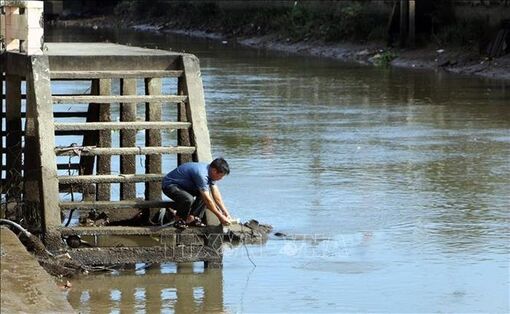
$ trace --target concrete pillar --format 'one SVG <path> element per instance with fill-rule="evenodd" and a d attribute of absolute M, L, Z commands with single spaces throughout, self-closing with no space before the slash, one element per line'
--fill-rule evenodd
<path fill-rule="evenodd" d="M 182 67 L 184 71 L 182 83 L 180 84 L 183 94 L 188 95 L 188 101 L 186 104 L 186 112 L 188 121 L 192 124 L 192 133 L 191 140 L 196 149 L 194 156 L 195 161 L 208 163 L 212 161 L 212 157 L 210 139 L 206 115 L 204 94 L 199 63 L 199 59 L 194 56 L 182 56 Z M 220 220 L 210 210 L 206 209 L 206 221 L 208 225 L 220 225 Z"/>
<path fill-rule="evenodd" d="M 155 154 L 153 155 L 147 155 L 145 159 L 145 174 L 160 174 L 162 171 L 162 161 L 161 154 Z M 147 102 L 145 109 L 145 121 L 161 121 L 162 117 L 162 104 L 159 102 Z M 160 182 L 145 182 L 145 200 L 162 200 L 161 184 Z M 162 95 L 162 80 L 159 78 L 145 78 L 145 95 Z M 157 147 L 162 145 L 161 138 L 161 130 L 155 129 L 145 130 L 145 146 L 147 147 L 156 146 Z M 151 217 L 158 212 L 159 208 L 152 209 L 147 209 L 150 217 Z"/>
<path fill-rule="evenodd" d="M 190 138 L 190 134 L 189 130 L 183 130 L 179 129 L 177 134 L 178 138 L 178 146 L 191 146 Z M 177 109 L 178 121 L 183 122 L 188 122 L 186 108 L 186 103 L 182 102 L 177 105 Z M 177 162 L 179 166 L 184 163 L 193 161 L 192 154 L 177 154 Z M 185 95 L 185 81 L 183 77 L 179 77 L 178 82 L 178 95 Z"/>
<path fill-rule="evenodd" d="M 136 156 L 132 155 L 124 155 L 120 157 L 120 174 L 136 174 Z M 136 121 L 136 103 L 122 103 L 121 105 L 120 120 L 123 121 Z M 120 147 L 136 147 L 136 130 L 120 130 Z M 135 183 L 121 183 L 121 187 L 120 196 L 121 200 L 134 200 L 136 197 L 136 187 Z M 121 79 L 121 95 L 137 95 L 136 86 L 136 79 Z"/>
<path fill-rule="evenodd" d="M 0 100 L 0 134 L 3 130 L 3 117 L 5 113 L 4 106 L 4 90 L 3 86 L 5 80 L 4 75 L 4 62 L 3 56 L 0 56 L 0 94 L 2 97 Z M 4 159 L 4 146 L 3 141 L 4 137 L 3 133 L 1 134 L 0 140 L 1 144 L 0 147 L 0 154 L 1 164 L 2 168 L 0 168 L 0 198 L 4 193 L 4 182 L 3 167 L 5 166 Z M 5 213 L 4 209 L 0 207 L 0 218 L 3 219 L 5 218 Z"/>
<path fill-rule="evenodd" d="M 416 0 L 409 0 L 409 26 L 408 45 L 409 47 L 414 48 L 416 43 L 415 33 L 416 31 L 416 27 L 415 29 L 416 24 L 415 20 L 416 14 Z"/>
<path fill-rule="evenodd" d="M 35 159 L 35 163 L 31 164 L 30 173 L 25 172 L 26 181 L 30 181 L 32 190 L 25 190 L 26 198 L 33 194 L 38 194 L 36 199 L 30 199 L 36 201 L 38 206 L 32 210 L 42 209 L 42 222 L 45 241 L 49 250 L 56 250 L 61 244 L 57 229 L 61 224 L 57 171 L 55 151 L 55 135 L 54 124 L 47 121 L 53 121 L 53 107 L 50 80 L 48 56 L 30 56 L 29 61 L 29 69 L 27 75 L 27 92 L 26 145 L 30 147 L 30 152 L 26 151 L 26 156 L 34 156 L 25 160 Z"/>
<path fill-rule="evenodd" d="M 92 175 L 94 171 L 95 160 L 95 156 L 80 156 L 80 175 Z M 86 122 L 97 122 L 99 118 L 99 108 L 100 104 L 96 103 L 89 103 L 87 115 Z M 83 142 L 82 146 L 97 146 L 98 142 L 98 131 L 87 131 L 83 138 Z M 91 184 L 82 184 L 81 191 L 83 196 L 83 200 L 87 201 L 91 201 L 95 200 L 95 187 Z M 99 80 L 93 79 L 91 85 L 91 95 L 99 95 Z"/>
<path fill-rule="evenodd" d="M 409 20 L 409 0 L 400 0 L 400 46 L 402 47 L 406 47 L 407 43 L 408 32 Z"/>
<path fill-rule="evenodd" d="M 106 155 L 104 156 L 97 156 L 96 174 L 100 175 L 107 175 L 111 174 L 111 156 Z M 96 185 L 96 199 L 100 201 L 110 201 L 111 187 L 110 183 L 100 183 Z M 112 137 L 110 130 L 99 130 L 98 147 L 111 147 Z M 111 122 L 111 111 L 110 104 L 99 104 L 99 122 Z M 112 79 L 99 79 L 99 95 L 106 96 L 111 95 L 112 83 Z"/>
<path fill-rule="evenodd" d="M 6 75 L 6 148 L 7 146 L 6 155 L 6 184 L 8 188 L 7 195 L 7 202 L 20 203 L 21 201 L 21 195 L 22 189 L 21 185 L 22 165 L 22 148 L 21 103 L 21 77 L 14 75 Z"/>

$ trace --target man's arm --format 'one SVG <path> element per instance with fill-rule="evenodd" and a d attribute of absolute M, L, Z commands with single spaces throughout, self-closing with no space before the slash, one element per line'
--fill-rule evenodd
<path fill-rule="evenodd" d="M 206 207 L 218 217 L 219 221 L 223 224 L 227 225 L 231 222 L 229 222 L 229 218 L 225 215 L 223 214 L 221 209 L 219 210 L 213 198 L 208 191 L 204 191 L 200 190 L 200 193 Z"/>
<path fill-rule="evenodd" d="M 231 219 L 231 216 L 229 212 L 224 204 L 219 188 L 215 185 L 213 185 L 209 188 L 211 188 L 211 191 L 213 198 L 215 202 L 219 208 L 228 219 Z"/>

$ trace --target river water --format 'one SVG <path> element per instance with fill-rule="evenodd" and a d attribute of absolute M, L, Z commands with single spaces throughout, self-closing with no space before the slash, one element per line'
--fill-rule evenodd
<path fill-rule="evenodd" d="M 179 266 L 168 264 L 146 269 L 140 264 L 136 270 L 85 276 L 73 281 L 67 299 L 81 313 L 156 312 L 265 313 L 296 312 L 480 312 L 503 313 L 510 311 L 510 229 L 510 83 L 501 81 L 450 75 L 431 71 L 377 68 L 324 59 L 267 52 L 205 40 L 130 31 L 117 32 L 71 28 L 47 29 L 47 41 L 105 41 L 194 53 L 200 58 L 214 156 L 225 156 L 233 172 L 219 183 L 227 205 L 235 216 L 245 220 L 251 218 L 273 225 L 276 231 L 288 234 L 287 240 L 272 236 L 265 245 L 225 248 L 224 270 L 204 270 L 201 264 Z"/>

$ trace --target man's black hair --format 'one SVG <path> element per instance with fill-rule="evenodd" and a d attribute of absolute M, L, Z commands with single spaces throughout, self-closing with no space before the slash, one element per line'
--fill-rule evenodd
<path fill-rule="evenodd" d="M 229 166 L 226 160 L 220 157 L 213 160 L 210 164 L 210 166 L 214 168 L 221 173 L 228 175 L 230 172 Z"/>

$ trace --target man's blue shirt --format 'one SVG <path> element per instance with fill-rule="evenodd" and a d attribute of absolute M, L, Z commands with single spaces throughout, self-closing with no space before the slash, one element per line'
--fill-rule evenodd
<path fill-rule="evenodd" d="M 209 191 L 209 186 L 216 183 L 209 176 L 209 165 L 204 163 L 193 162 L 189 162 L 181 165 L 169 173 L 163 178 L 162 183 L 162 187 L 164 188 L 170 185 L 176 185 L 182 189 L 188 191 L 188 192 Z"/>

